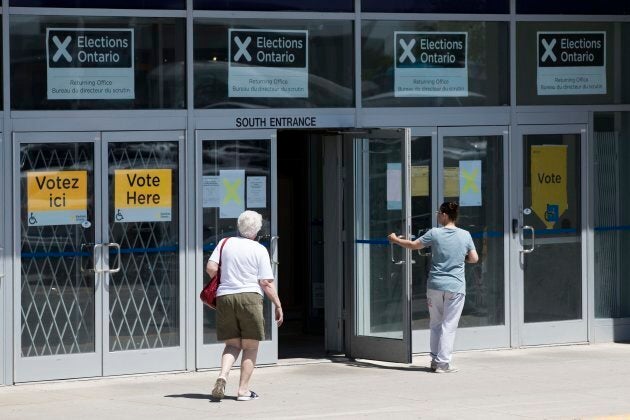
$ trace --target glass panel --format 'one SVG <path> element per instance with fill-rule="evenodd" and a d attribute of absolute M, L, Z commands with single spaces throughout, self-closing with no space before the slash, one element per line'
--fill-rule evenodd
<path fill-rule="evenodd" d="M 60 143 L 56 144 L 24 144 L 20 146 L 21 248 L 21 357 L 32 357 L 95 352 L 95 274 L 86 269 L 93 268 L 92 247 L 94 243 L 94 186 L 93 171 L 94 151 L 92 143 Z"/>
<path fill-rule="evenodd" d="M 313 21 L 295 20 L 291 21 L 269 20 L 204 20 L 195 20 L 194 32 L 195 88 L 195 108 L 299 108 L 322 107 L 352 107 L 354 103 L 354 43 L 352 22 L 336 21 Z M 233 93 L 235 87 L 250 89 L 248 84 L 235 82 L 231 91 L 229 87 L 230 69 L 229 47 L 228 38 L 230 29 L 244 29 L 286 32 L 279 39 L 286 39 L 289 35 L 288 31 L 308 31 L 307 41 L 306 74 L 302 68 L 294 69 L 295 87 L 307 87 L 307 97 L 282 97 L 283 93 L 274 89 L 274 79 L 269 74 L 270 67 L 254 66 L 251 74 L 264 70 L 265 74 L 260 73 L 256 77 L 256 83 L 262 83 L 263 87 L 252 86 L 257 91 Z M 253 49 L 258 42 L 267 38 L 256 37 L 257 42 L 247 41 L 248 37 L 243 40 L 240 49 L 235 41 L 232 47 L 233 61 L 245 57 L 258 57 L 260 52 L 281 51 L 276 49 Z M 283 64 L 276 66 L 284 72 L 293 71 Z M 246 43 L 247 55 L 239 53 Z M 258 92 L 263 88 L 274 91 L 269 93 Z M 257 127 L 254 122 L 242 127 Z M 240 68 L 242 73 L 244 66 L 236 66 L 232 62 L 234 68 Z M 297 53 L 304 50 L 295 48 L 291 50 Z M 283 76 L 282 81 L 287 80 L 289 76 Z"/>
<path fill-rule="evenodd" d="M 96 109 L 183 109 L 186 103 L 185 54 L 185 20 L 169 18 L 88 17 L 56 16 L 16 16 L 11 16 L 11 79 L 13 91 L 21 94 L 12 95 L 12 108 L 19 110 L 73 110 Z M 65 31 L 63 41 L 51 36 L 51 51 L 67 52 L 57 59 L 64 64 L 69 56 L 70 62 L 83 56 L 81 67 L 48 69 L 47 56 L 47 30 L 57 28 L 117 29 L 121 30 L 132 29 L 132 48 L 122 47 L 115 49 L 120 61 L 133 52 L 133 61 L 128 57 L 132 67 L 115 68 L 87 62 L 100 59 L 108 60 L 109 49 L 78 47 L 81 32 Z M 131 89 L 130 93 L 116 93 L 106 85 L 117 78 L 119 88 Z M 49 93 L 48 76 L 53 80 L 58 79 L 58 89 Z M 71 86 L 83 93 L 67 93 L 63 90 Z M 99 42 L 104 39 L 94 34 L 89 40 Z M 122 38 L 109 38 L 111 42 Z M 56 53 L 49 58 L 54 61 Z M 109 95 L 116 99 L 105 99 Z M 90 32 L 99 34 L 99 30 Z M 113 54 L 111 60 L 116 61 Z"/>
<path fill-rule="evenodd" d="M 401 21 L 362 21 L 362 87 L 363 107 L 437 106 L 509 106 L 509 59 L 508 24 L 503 22 L 435 22 Z M 421 40 L 419 34 L 399 35 L 397 46 L 394 39 L 395 33 L 400 31 L 416 32 L 427 32 L 438 35 L 450 32 L 458 32 L 466 35 L 466 42 L 456 41 L 466 45 L 465 52 L 447 47 L 426 48 L 421 51 L 422 41 L 432 40 L 424 33 Z M 452 83 L 465 90 L 457 96 L 441 87 Z M 446 64 L 436 69 L 435 61 L 443 59 L 454 59 L 459 68 Z M 409 87 L 413 81 L 413 88 L 422 89 L 418 92 L 400 92 L 400 86 Z M 453 38 L 448 38 L 449 45 L 453 45 Z M 452 51 L 457 51 L 459 59 L 454 55 Z M 400 36 L 407 37 L 407 44 Z"/>
<path fill-rule="evenodd" d="M 402 156 L 404 138 L 381 138 L 357 139 L 355 143 L 356 153 L 356 165 L 355 207 L 361 210 L 357 216 L 356 235 L 356 304 L 356 335 L 403 339 L 403 326 L 402 297 L 403 287 L 406 283 L 404 265 L 392 262 L 387 235 L 392 232 L 402 233 L 404 226 L 404 190 Z M 397 247 L 394 251 L 396 261 L 404 259 L 401 248 Z"/>
<path fill-rule="evenodd" d="M 471 13 L 504 14 L 509 13 L 509 0 L 488 0 L 476 2 L 471 1 L 451 0 L 429 1 L 407 0 L 395 0 L 391 1 L 373 0 L 361 0 L 361 12 L 392 13 Z"/>
<path fill-rule="evenodd" d="M 501 325 L 505 324 L 504 227 L 504 201 L 503 136 L 471 136 L 443 137 L 444 157 L 444 201 L 459 201 L 460 207 L 457 225 L 471 233 L 479 256 L 479 262 L 475 264 L 466 264 L 466 299 L 459 327 L 472 327 Z"/>
<path fill-rule="evenodd" d="M 116 351 L 163 348 L 179 346 L 179 307 L 180 303 L 179 286 L 179 189 L 178 142 L 126 142 L 122 143 L 110 143 L 108 148 L 109 216 L 109 241 L 121 245 L 121 271 L 109 274 L 109 351 Z M 163 209 L 154 207 L 152 212 L 148 207 L 132 209 L 141 210 L 126 221 L 121 213 L 116 211 L 115 196 L 116 192 L 115 175 L 118 170 L 121 177 L 136 176 L 146 179 L 160 177 L 160 182 L 170 176 L 171 185 L 162 187 L 164 191 L 171 190 L 171 220 L 158 221 L 165 216 L 154 214 Z M 116 251 L 110 247 L 110 269 L 116 265 Z M 150 174 L 149 170 L 166 170 Z M 138 172 L 127 170 L 143 170 Z"/>
<path fill-rule="evenodd" d="M 610 22 L 518 22 L 517 27 L 517 104 L 522 105 L 565 105 L 588 104 L 614 104 L 627 103 L 630 99 L 630 81 L 625 76 L 630 68 L 630 55 L 621 53 L 630 46 L 630 24 Z M 584 48 L 585 43 L 579 43 L 584 39 L 591 41 L 603 32 L 605 36 L 605 48 Z M 574 48 L 570 48 L 568 41 L 562 44 L 563 37 L 552 35 L 564 32 L 575 32 L 567 36 L 572 37 Z M 543 62 L 551 65 L 551 60 L 568 63 L 564 66 L 540 67 Z M 541 38 L 539 46 L 538 32 L 549 32 L 548 39 Z M 603 65 L 589 66 L 588 63 L 595 63 L 600 57 Z M 579 62 L 583 60 L 587 60 L 584 65 Z M 595 33 L 583 35 L 588 32 Z M 571 63 L 577 63 L 574 67 Z"/>
<path fill-rule="evenodd" d="M 10 0 L 10 6 L 15 7 L 51 7 L 74 8 L 96 8 L 119 9 L 169 9 L 173 10 L 180 9 L 185 9 L 185 0 Z"/>
<path fill-rule="evenodd" d="M 552 1 L 544 0 L 517 0 L 516 5 L 517 13 L 530 14 L 536 14 L 595 15 L 615 15 L 630 14 L 630 4 L 624 1 L 614 0 L 599 0 L 595 2 L 591 0 L 556 0 Z"/>
<path fill-rule="evenodd" d="M 411 178 L 410 182 L 411 200 L 411 233 L 417 237 L 433 226 L 432 209 L 432 188 L 431 181 L 432 169 L 431 162 L 432 152 L 431 148 L 432 136 L 411 138 Z M 413 329 L 425 329 L 429 327 L 429 314 L 426 299 L 427 283 L 430 266 L 430 257 L 420 256 L 414 251 L 411 258 L 416 261 L 412 268 L 412 323 Z"/>
<path fill-rule="evenodd" d="M 194 0 L 193 5 L 194 9 L 203 10 L 224 10 L 247 11 L 303 11 L 326 12 L 350 12 L 354 11 L 354 0 L 302 0 L 298 1 L 292 0 L 276 0 L 267 2 L 263 2 L 247 0 Z"/>
<path fill-rule="evenodd" d="M 576 134 L 524 135 L 524 155 L 523 224 L 535 228 L 535 245 L 530 234 L 525 230 L 523 245 L 526 249 L 535 246 L 534 252 L 524 255 L 524 319 L 526 323 L 581 319 L 582 315 L 581 197 L 580 135 Z"/>
<path fill-rule="evenodd" d="M 595 268 L 595 316 L 599 318 L 617 318 L 630 317 L 630 278 L 627 274 L 630 270 L 630 260 L 626 256 L 630 255 L 630 182 L 630 165 L 625 164 L 630 160 L 630 113 L 595 113 L 593 146 L 594 156 Z"/>
<path fill-rule="evenodd" d="M 223 238 L 238 235 L 237 222 L 238 215 L 225 217 L 221 216 L 221 204 L 217 185 L 219 177 L 226 171 L 240 171 L 236 176 L 242 176 L 246 185 L 256 182 L 263 182 L 264 190 L 258 188 L 259 194 L 255 196 L 249 196 L 247 186 L 243 190 L 244 196 L 240 197 L 243 207 L 241 211 L 248 209 L 256 211 L 263 216 L 263 226 L 259 234 L 259 241 L 269 249 L 270 245 L 271 197 L 271 142 L 267 140 L 231 140 L 221 141 L 210 140 L 202 142 L 202 187 L 203 223 L 202 230 L 204 266 L 219 241 Z M 204 306 L 203 335 L 203 344 L 209 344 L 216 343 L 216 326 L 215 311 Z M 272 315 L 271 308 L 271 303 L 266 297 L 264 301 L 265 340 L 271 340 Z M 203 278 L 204 285 L 210 280 L 204 269 Z"/>

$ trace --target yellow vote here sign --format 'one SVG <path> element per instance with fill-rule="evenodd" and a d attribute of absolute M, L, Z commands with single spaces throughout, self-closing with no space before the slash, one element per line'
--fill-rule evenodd
<path fill-rule="evenodd" d="M 87 222 L 87 171 L 33 171 L 27 173 L 27 210 L 28 226 L 62 225 L 81 224 Z"/>
<path fill-rule="evenodd" d="M 531 147 L 531 174 L 532 210 L 543 222 L 547 229 L 552 229 L 559 220 L 561 215 L 568 209 L 567 176 L 567 145 L 538 145 Z"/>
<path fill-rule="evenodd" d="M 172 169 L 134 169 L 132 170 L 115 170 L 114 180 L 115 198 L 115 206 L 114 221 L 118 222 L 171 221 L 172 213 Z"/>

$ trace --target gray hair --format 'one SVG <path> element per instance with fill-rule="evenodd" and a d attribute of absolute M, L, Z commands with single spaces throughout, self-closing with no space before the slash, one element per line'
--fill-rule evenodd
<path fill-rule="evenodd" d="M 241 236 L 250 239 L 254 239 L 260 230 L 262 226 L 262 215 L 254 211 L 247 210 L 239 215 L 237 223 L 238 230 Z"/>

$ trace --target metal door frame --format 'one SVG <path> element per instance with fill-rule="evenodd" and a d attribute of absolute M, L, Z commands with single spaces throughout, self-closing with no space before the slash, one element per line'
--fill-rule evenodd
<path fill-rule="evenodd" d="M 176 142 L 178 146 L 178 186 L 179 191 L 177 204 L 179 217 L 178 231 L 179 235 L 178 241 L 179 245 L 178 257 L 179 263 L 179 346 L 154 349 L 130 350 L 109 352 L 109 294 L 107 287 L 103 287 L 102 313 L 103 349 L 103 376 L 113 375 L 181 370 L 185 369 L 186 334 L 185 303 L 186 292 L 185 241 L 185 225 L 186 215 L 184 190 L 185 192 L 185 154 L 184 150 L 185 136 L 184 130 L 172 130 L 170 131 L 114 131 L 102 132 L 102 137 L 100 150 L 102 162 L 100 174 L 102 197 L 106 197 L 101 202 L 102 223 L 101 224 L 103 243 L 110 243 L 109 232 L 109 197 L 114 195 L 109 195 L 108 174 L 108 147 L 110 143 L 133 142 Z M 103 275 L 103 285 L 109 284 L 109 275 L 106 271 Z M 109 254 L 104 251 L 104 258 L 107 262 Z"/>
<path fill-rule="evenodd" d="M 194 187 L 195 199 L 195 207 L 194 214 L 195 226 L 202 226 L 203 222 L 202 193 L 201 180 L 203 163 L 202 159 L 203 141 L 254 140 L 264 140 L 270 142 L 271 152 L 270 168 L 271 184 L 270 198 L 271 212 L 271 237 L 278 237 L 277 216 L 277 130 L 216 130 L 196 129 L 195 134 L 195 166 L 196 182 Z M 214 368 L 219 367 L 224 346 L 222 342 L 207 344 L 203 344 L 203 305 L 198 297 L 198 292 L 202 289 L 204 280 L 203 273 L 205 266 L 203 259 L 203 241 L 200 230 L 198 227 L 195 231 L 195 262 L 194 275 L 189 272 L 189 277 L 194 279 L 195 291 L 194 307 L 195 319 L 195 340 L 196 344 L 195 357 L 197 369 Z M 278 363 L 278 329 L 276 323 L 270 320 L 272 340 L 260 341 L 257 359 L 257 365 L 270 364 Z M 278 277 L 277 264 L 272 264 L 277 289 L 281 286 L 281 281 Z M 277 246 L 272 250 L 272 261 L 277 261 Z M 235 364 L 240 364 L 240 356 Z"/>
<path fill-rule="evenodd" d="M 511 158 L 512 170 L 512 191 L 510 215 L 510 220 L 515 219 L 519 221 L 519 226 L 522 226 L 522 210 L 524 175 L 523 159 L 524 136 L 540 134 L 580 134 L 580 182 L 581 232 L 580 237 L 582 266 L 581 271 L 582 283 L 582 316 L 580 320 L 557 321 L 525 324 L 524 319 L 524 272 L 521 266 L 522 256 L 521 251 L 520 233 L 514 234 L 510 229 L 510 253 L 511 287 L 513 291 L 511 299 L 512 315 L 513 321 L 511 331 L 513 347 L 552 344 L 587 342 L 589 321 L 588 300 L 589 293 L 588 276 L 592 262 L 588 259 L 590 243 L 588 239 L 589 213 L 589 178 L 588 128 L 587 123 L 579 124 L 531 125 L 520 125 L 515 128 Z"/>
<path fill-rule="evenodd" d="M 502 159 L 504 178 L 503 193 L 504 199 L 503 210 L 504 218 L 503 222 L 504 234 L 504 325 L 464 328 L 458 328 L 454 350 L 464 350 L 510 347 L 510 318 L 509 245 L 509 204 L 510 172 L 509 161 L 510 143 L 509 126 L 488 126 L 444 127 L 416 128 L 412 129 L 412 136 L 432 136 L 432 186 L 431 193 L 434 213 L 444 199 L 443 193 L 444 189 L 443 181 L 444 171 L 443 165 L 444 151 L 444 137 L 487 136 L 499 136 L 503 138 L 503 155 Z M 428 351 L 430 330 L 413 330 L 413 353 L 424 353 Z M 437 226 L 437 220 L 433 217 L 433 227 Z"/>
<path fill-rule="evenodd" d="M 348 247 L 351 258 L 347 260 L 351 275 L 348 280 L 350 285 L 347 297 L 350 304 L 347 312 L 349 327 L 346 332 L 347 338 L 346 353 L 354 358 L 411 363 L 412 349 L 411 310 L 411 251 L 402 248 L 404 259 L 403 277 L 406 283 L 406 287 L 402 287 L 402 330 L 403 336 L 401 340 L 394 340 L 382 337 L 362 336 L 357 333 L 357 319 L 358 299 L 356 261 L 356 228 L 357 218 L 356 211 L 367 211 L 365 202 L 358 203 L 355 197 L 360 194 L 359 201 L 363 195 L 363 190 L 357 184 L 357 177 L 365 178 L 364 174 L 359 175 L 357 171 L 357 155 L 360 151 L 363 158 L 366 142 L 361 145 L 363 149 L 359 151 L 355 141 L 378 136 L 379 131 L 394 131 L 402 129 L 387 128 L 381 129 L 367 130 L 359 135 L 348 133 L 353 139 L 351 147 L 354 162 L 349 181 L 354 193 L 346 196 L 347 204 L 353 207 L 348 214 L 351 218 L 346 225 L 347 233 L 352 239 L 352 246 Z M 403 235 L 409 239 L 411 223 L 411 205 L 410 194 L 406 194 L 410 179 L 410 155 L 411 129 L 405 127 L 401 153 L 402 185 L 404 208 L 402 212 Z M 365 165 L 361 162 L 361 167 L 365 172 Z"/>
<path fill-rule="evenodd" d="M 95 294 L 94 299 L 95 310 L 94 319 L 94 353 L 88 353 L 22 358 L 21 353 L 21 244 L 21 222 L 20 217 L 21 213 L 20 208 L 20 187 L 13 190 L 13 235 L 14 239 L 13 248 L 13 282 L 14 286 L 13 297 L 14 367 L 14 382 L 23 382 L 84 377 L 102 376 L 103 371 L 102 356 L 102 313 L 99 309 L 103 301 L 102 282 L 99 276 L 95 276 L 94 287 Z M 102 171 L 102 161 L 99 152 L 100 132 L 13 132 L 13 179 L 20 180 L 20 144 L 37 143 L 55 144 L 62 143 L 91 143 L 93 147 L 93 170 L 94 192 L 96 197 L 102 197 L 102 191 L 98 179 Z M 94 215 L 95 221 L 102 220 L 101 208 L 95 199 L 94 206 Z M 94 235 L 95 243 L 101 243 L 100 230 L 95 228 Z"/>

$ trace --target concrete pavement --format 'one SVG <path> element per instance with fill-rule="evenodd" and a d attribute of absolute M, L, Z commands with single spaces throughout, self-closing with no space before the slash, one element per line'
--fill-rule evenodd
<path fill-rule="evenodd" d="M 262 397 L 256 401 L 236 402 L 235 397 L 238 372 L 232 372 L 226 391 L 227 397 L 219 403 L 210 401 L 210 393 L 217 371 L 137 376 L 30 384 L 0 388 L 0 419 L 59 419 L 80 418 L 103 419 L 170 419 L 249 418 L 272 419 L 415 419 L 482 419 L 603 418 L 630 419 L 630 344 L 598 344 L 524 349 L 457 353 L 454 362 L 461 370 L 450 374 L 433 374 L 427 367 L 428 357 L 417 356 L 411 366 L 360 360 L 336 360 L 258 368 L 253 375 L 252 388 Z"/>

